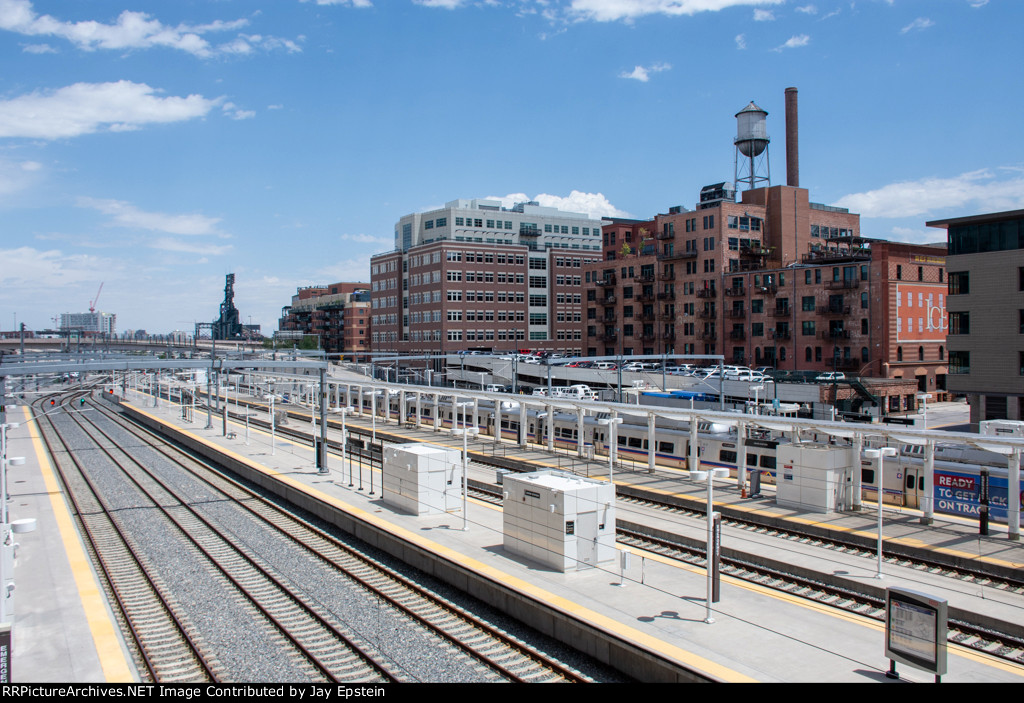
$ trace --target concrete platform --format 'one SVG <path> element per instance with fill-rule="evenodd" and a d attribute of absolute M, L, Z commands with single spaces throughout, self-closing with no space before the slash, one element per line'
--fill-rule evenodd
<path fill-rule="evenodd" d="M 470 500 L 467 531 L 461 513 L 416 517 L 394 512 L 380 501 L 380 476 L 374 475 L 374 495 L 369 495 L 370 477 L 363 475 L 363 491 L 348 486 L 358 470 L 331 456 L 329 475 L 317 474 L 311 448 L 278 438 L 272 454 L 269 434 L 250 427 L 247 445 L 245 425 L 232 420 L 233 438 L 222 437 L 220 423 L 205 431 L 205 415 L 188 424 L 163 401 L 158 408 L 144 407 L 141 395 L 127 399 L 154 422 L 173 426 L 194 445 L 218 452 L 267 483 L 314 504 L 361 535 L 406 555 L 419 566 L 498 600 L 492 602 L 602 658 L 620 661 L 633 656 L 637 675 L 646 680 L 667 680 L 672 669 L 686 669 L 715 681 L 816 682 L 886 681 L 883 630 L 879 622 L 724 577 L 711 624 L 706 623 L 705 570 L 679 564 L 654 554 L 635 553 L 625 574 L 616 562 L 581 571 L 558 573 L 504 552 L 503 546 L 500 509 Z M 67 538 L 54 505 L 62 503 L 55 485 L 45 485 L 46 458 L 32 467 L 35 448 L 14 450 L 29 459 L 18 471 L 41 474 L 37 483 L 12 484 L 13 517 L 39 516 L 40 529 L 22 541 L 16 573 L 19 581 L 14 668 L 14 681 L 61 681 L 128 680 L 134 675 L 116 636 L 101 635 L 111 620 L 94 616 L 108 610 L 87 599 L 91 586 L 75 553 L 76 538 Z M 927 527 L 893 519 L 894 537 L 1021 566 L 1024 562 L 1020 546 L 997 536 L 983 540 L 969 535 L 971 526 L 945 522 Z M 972 608 L 970 598 L 994 602 L 992 618 L 1023 620 L 1024 598 L 1011 594 L 986 594 L 983 587 L 940 577 L 925 581 L 919 572 L 904 574 L 888 564 L 883 569 L 885 585 L 906 585 Z M 1024 667 L 951 645 L 946 682 L 1024 682 Z M 836 558 L 827 568 L 848 578 L 874 578 L 874 562 L 866 558 Z M 872 515 L 806 517 L 791 513 L 778 519 L 811 519 L 852 531 L 870 531 Z M 764 539 L 759 549 L 781 561 L 812 560 L 821 568 L 821 557 Z M 698 501 L 701 487 L 680 487 L 678 479 L 658 473 L 651 487 Z M 742 501 L 727 490 L 715 490 L 723 505 L 772 512 L 770 506 Z M 722 546 L 748 547 L 759 539 L 746 532 L 725 532 Z M 669 514 L 660 518 L 666 529 L 699 533 L 701 528 Z M 901 665 L 904 681 L 932 681 L 931 675 Z M 557 466 L 557 459 L 529 451 L 538 465 Z M 432 440 L 448 440 L 448 433 L 408 430 Z M 640 519 L 620 502 L 619 519 Z M 45 554 L 46 569 L 27 568 Z M 394 422 L 377 428 L 388 433 L 397 430 Z M 615 474 L 621 488 L 631 476 Z M 18 441 L 30 442 L 27 425 Z"/>

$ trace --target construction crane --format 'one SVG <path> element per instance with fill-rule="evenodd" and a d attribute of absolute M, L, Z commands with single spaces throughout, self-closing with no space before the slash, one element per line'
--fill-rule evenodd
<path fill-rule="evenodd" d="M 101 282 L 99 288 L 95 297 L 90 303 L 89 309 L 90 313 L 94 313 L 96 309 L 95 306 L 98 299 L 102 290 L 103 284 L 106 282 Z"/>

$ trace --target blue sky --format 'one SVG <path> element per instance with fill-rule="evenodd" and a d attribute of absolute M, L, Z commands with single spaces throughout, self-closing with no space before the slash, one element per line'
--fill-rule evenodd
<path fill-rule="evenodd" d="M 942 238 L 925 220 L 1024 207 L 1024 40 L 1024 1 L 1014 0 L 255 0 L 101 1 L 0 0 L 0 328 L 49 326 L 58 313 L 85 311 L 103 282 L 98 309 L 118 313 L 118 329 L 183 330 L 216 318 L 226 272 L 236 273 L 236 303 L 244 318 L 271 330 L 297 286 L 369 278 L 369 256 L 391 248 L 396 219 L 456 198 L 525 196 L 598 216 L 649 217 L 674 205 L 694 206 L 701 185 L 733 178 L 734 114 L 752 100 L 767 110 L 773 183 L 785 183 L 784 89 L 799 88 L 801 182 L 816 202 L 843 205 L 861 214 L 864 235 L 920 242 Z"/>

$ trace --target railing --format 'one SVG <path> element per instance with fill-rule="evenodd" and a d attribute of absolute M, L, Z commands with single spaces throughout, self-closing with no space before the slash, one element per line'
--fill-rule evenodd
<path fill-rule="evenodd" d="M 698 252 L 694 250 L 688 251 L 680 251 L 664 252 L 658 253 L 657 258 L 659 260 L 673 260 L 697 258 Z"/>
<path fill-rule="evenodd" d="M 704 319 L 714 319 L 718 316 L 716 311 L 712 310 L 705 310 L 703 309 L 697 312 L 697 317 Z"/>
<path fill-rule="evenodd" d="M 617 301 L 617 296 L 613 295 L 608 295 L 599 302 L 603 305 L 614 305 Z"/>
<path fill-rule="evenodd" d="M 733 340 L 745 340 L 746 338 L 745 332 L 742 330 L 734 330 L 730 332 L 729 338 Z"/>
<path fill-rule="evenodd" d="M 656 234 L 656 239 L 663 240 L 674 239 L 674 231 L 668 232 L 663 231 Z"/>
<path fill-rule="evenodd" d="M 734 286 L 732 287 L 723 289 L 724 296 L 745 296 L 745 290 L 744 286 Z"/>
<path fill-rule="evenodd" d="M 770 317 L 790 317 L 794 309 L 787 307 L 783 308 L 775 307 L 777 308 L 771 309 L 768 313 Z"/>
<path fill-rule="evenodd" d="M 732 319 L 746 319 L 746 310 L 743 308 L 739 308 L 737 309 L 727 309 L 725 313 L 725 317 Z"/>
<path fill-rule="evenodd" d="M 675 300 L 675 292 L 662 292 L 657 294 L 657 299 L 662 301 L 667 300 Z"/>
<path fill-rule="evenodd" d="M 768 284 L 757 287 L 758 292 L 765 294 L 771 295 L 775 295 L 778 290 L 777 284 L 771 283 L 773 284 Z"/>
<path fill-rule="evenodd" d="M 715 288 L 703 288 L 698 290 L 696 294 L 698 298 L 712 298 L 716 297 L 717 293 Z"/>
<path fill-rule="evenodd" d="M 825 289 L 850 289 L 859 288 L 860 284 L 860 279 L 845 279 L 843 280 L 834 280 L 825 282 Z"/>
<path fill-rule="evenodd" d="M 648 294 L 642 294 L 637 296 L 636 300 L 641 303 L 647 303 L 654 302 L 655 298 L 653 292 Z"/>
<path fill-rule="evenodd" d="M 769 330 L 769 337 L 773 339 L 782 339 L 787 340 L 791 339 L 792 333 L 788 330 Z"/>
<path fill-rule="evenodd" d="M 820 309 L 819 313 L 823 315 L 830 316 L 836 315 L 843 316 L 848 316 L 851 311 L 851 306 L 848 305 L 842 306 L 829 305 Z"/>
<path fill-rule="evenodd" d="M 616 276 L 614 274 L 610 275 L 606 275 L 602 280 L 596 282 L 596 285 L 604 287 L 611 286 L 615 286 L 617 282 Z"/>
<path fill-rule="evenodd" d="M 824 340 L 845 339 L 850 339 L 850 331 L 846 330 L 830 330 L 818 332 L 818 339 Z"/>
<path fill-rule="evenodd" d="M 674 271 L 670 273 L 664 272 L 658 275 L 658 280 L 663 282 L 674 281 L 675 279 L 675 275 Z"/>

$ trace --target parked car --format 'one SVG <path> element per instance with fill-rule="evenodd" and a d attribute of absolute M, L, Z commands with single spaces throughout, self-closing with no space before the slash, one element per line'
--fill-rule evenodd
<path fill-rule="evenodd" d="M 603 361 L 594 362 L 594 368 L 602 370 L 614 370 L 617 368 L 615 363 L 611 362 Z"/>
<path fill-rule="evenodd" d="M 824 372 L 815 377 L 815 381 L 825 381 L 827 382 L 839 380 L 845 380 L 845 376 L 844 372 Z"/>

